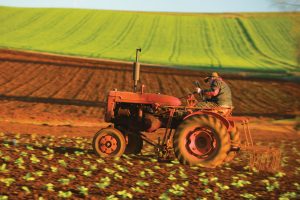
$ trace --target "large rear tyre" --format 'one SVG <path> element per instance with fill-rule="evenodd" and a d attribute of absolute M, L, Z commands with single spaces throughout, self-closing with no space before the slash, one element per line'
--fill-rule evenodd
<path fill-rule="evenodd" d="M 173 141 L 174 151 L 176 156 L 180 162 L 184 164 L 195 165 L 199 164 L 204 167 L 213 168 L 220 165 L 226 157 L 227 153 L 230 149 L 229 136 L 226 128 L 221 121 L 216 118 L 212 116 L 206 115 L 197 115 L 189 118 L 183 121 L 178 127 L 173 137 Z"/>
<path fill-rule="evenodd" d="M 239 147 L 241 142 L 240 138 L 240 134 L 237 128 L 238 127 L 235 127 L 230 131 L 229 136 L 230 134 L 231 145 L 234 147 Z M 227 153 L 227 157 L 225 158 L 224 162 L 231 162 L 235 157 L 238 153 L 237 151 L 230 151 Z"/>
<path fill-rule="evenodd" d="M 143 147 L 143 141 L 140 135 L 138 134 L 128 134 L 127 138 L 128 140 L 128 142 L 126 146 L 125 153 L 126 154 L 139 154 L 141 151 Z"/>
<path fill-rule="evenodd" d="M 113 128 L 106 128 L 101 130 L 96 133 L 93 139 L 92 145 L 94 150 L 99 156 L 104 157 L 120 157 L 124 152 L 126 147 L 126 143 L 124 135 L 118 130 Z"/>

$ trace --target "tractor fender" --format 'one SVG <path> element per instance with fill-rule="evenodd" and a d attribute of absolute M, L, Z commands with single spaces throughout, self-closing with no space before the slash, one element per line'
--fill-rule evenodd
<path fill-rule="evenodd" d="M 186 116 L 185 116 L 183 120 L 185 120 L 190 117 L 198 115 L 202 115 L 204 114 L 209 115 L 215 117 L 221 121 L 225 126 L 227 129 L 228 130 L 232 128 L 232 126 L 228 120 L 222 116 L 216 113 L 208 111 L 196 111 L 198 112 L 194 112 Z"/>

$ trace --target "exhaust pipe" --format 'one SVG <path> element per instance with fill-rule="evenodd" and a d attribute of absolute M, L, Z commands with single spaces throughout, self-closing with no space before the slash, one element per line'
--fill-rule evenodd
<path fill-rule="evenodd" d="M 139 49 L 136 49 L 136 59 L 134 63 L 133 64 L 133 72 L 134 88 L 134 92 L 136 92 L 137 88 L 137 84 L 139 80 L 140 76 L 140 63 L 138 61 L 139 57 L 139 53 L 137 52 L 141 52 L 141 48 L 137 48 Z"/>

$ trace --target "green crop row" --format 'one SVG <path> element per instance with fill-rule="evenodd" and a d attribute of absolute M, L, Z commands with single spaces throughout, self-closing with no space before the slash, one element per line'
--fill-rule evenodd
<path fill-rule="evenodd" d="M 186 14 L 130 12 L 70 9 L 20 8 L 0 7 L 0 47 L 5 47 L 82 56 L 130 61 L 134 60 L 136 47 L 142 47 L 141 61 L 147 63 L 162 64 L 176 66 L 255 69 L 262 70 L 281 70 L 288 71 L 297 69 L 295 50 L 297 39 L 292 30 L 296 24 L 296 20 L 300 15 L 296 13 L 246 14 Z"/>

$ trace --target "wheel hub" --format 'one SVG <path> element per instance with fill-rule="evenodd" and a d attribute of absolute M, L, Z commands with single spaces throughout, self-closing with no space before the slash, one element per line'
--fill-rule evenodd
<path fill-rule="evenodd" d="M 112 144 L 109 140 L 107 143 L 106 141 L 106 147 L 109 148 L 113 145 Z"/>
<path fill-rule="evenodd" d="M 197 148 L 203 149 L 203 148 L 207 147 L 208 143 L 206 139 L 206 138 L 203 137 L 198 135 L 195 140 L 195 144 Z"/>
<path fill-rule="evenodd" d="M 189 134 L 187 138 L 187 150 L 192 154 L 195 156 L 199 157 L 203 157 L 202 158 L 208 155 L 215 149 L 216 145 L 216 141 L 213 136 L 213 132 L 209 129 L 205 128 L 199 128 L 201 129 L 196 129 Z"/>
<path fill-rule="evenodd" d="M 116 138 L 110 135 L 105 135 L 101 137 L 99 141 L 99 146 L 101 151 L 106 154 L 111 154 L 115 152 L 117 148 L 117 142 Z"/>

